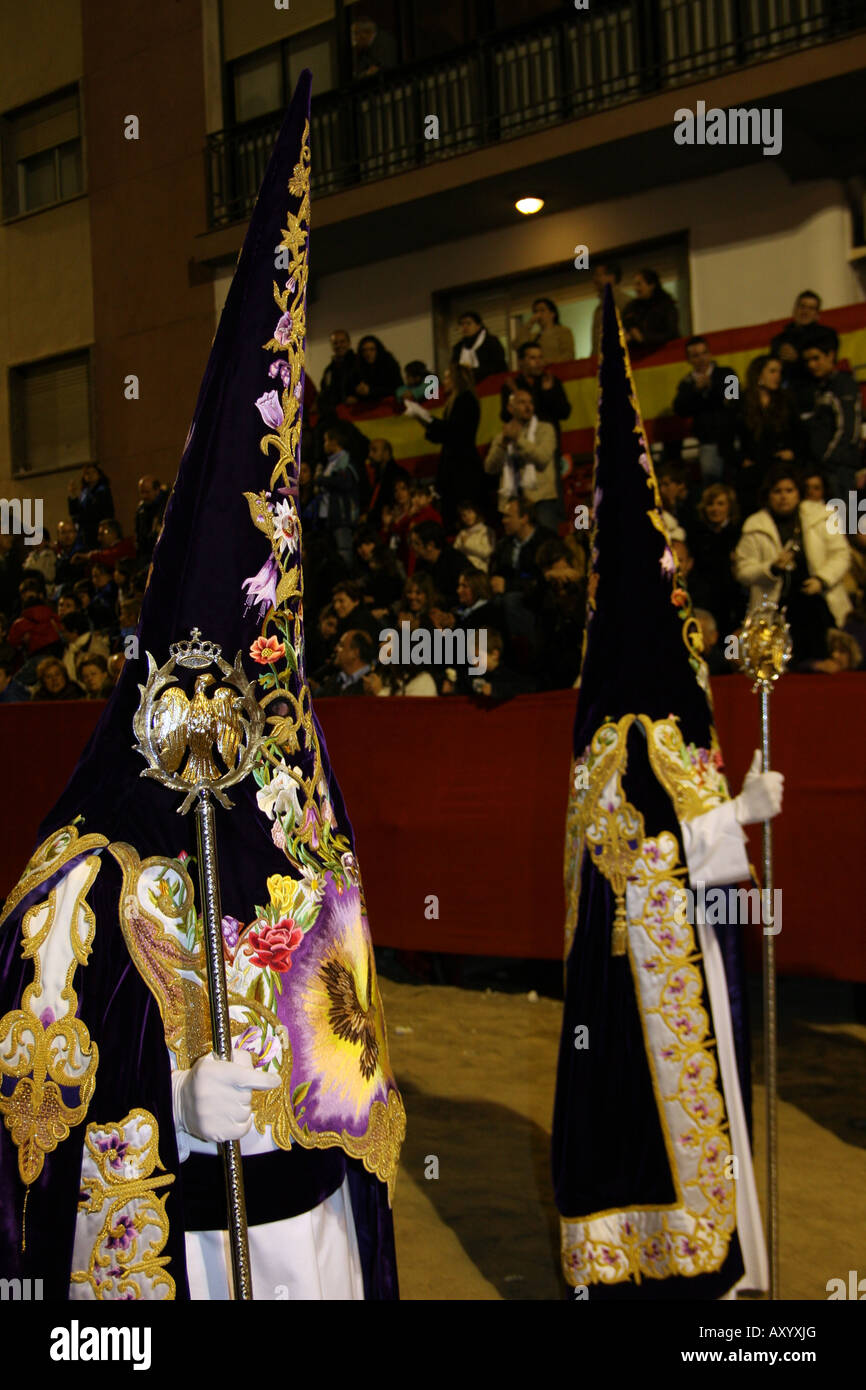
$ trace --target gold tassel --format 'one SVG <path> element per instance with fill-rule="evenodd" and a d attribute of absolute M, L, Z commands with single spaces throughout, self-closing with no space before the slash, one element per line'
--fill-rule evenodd
<path fill-rule="evenodd" d="M 613 926 L 611 942 L 611 956 L 622 956 L 626 954 L 627 929 L 624 894 L 617 894 L 617 903 Z"/>

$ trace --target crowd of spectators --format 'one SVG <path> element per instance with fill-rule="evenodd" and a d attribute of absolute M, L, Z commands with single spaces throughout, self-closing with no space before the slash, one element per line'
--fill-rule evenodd
<path fill-rule="evenodd" d="M 465 311 L 441 385 L 420 358 L 401 367 L 379 338 L 365 334 L 354 349 L 347 331 L 336 329 L 319 391 L 308 377 L 297 500 L 302 523 L 308 676 L 319 695 L 447 695 L 473 692 L 494 697 L 573 686 L 578 675 L 586 604 L 589 530 L 566 514 L 563 479 L 571 465 L 560 444 L 572 407 L 552 364 L 574 356 L 574 341 L 551 298 L 536 299 L 510 374 L 502 344 L 476 311 Z M 685 342 L 688 371 L 677 388 L 671 411 L 685 421 L 695 448 L 659 448 L 656 469 L 667 524 L 704 636 L 705 653 L 713 675 L 738 670 L 736 635 L 750 606 L 767 593 L 785 606 L 793 637 L 792 669 L 831 672 L 861 667 L 866 649 L 866 537 L 831 526 L 828 500 L 864 494 L 859 387 L 838 362 L 838 335 L 821 321 L 819 297 L 807 289 L 798 296 L 791 321 L 739 381 L 733 369 L 717 362 L 700 334 Z M 126 639 L 135 632 L 141 595 L 168 495 L 155 477 L 141 478 L 133 538 L 116 521 L 109 481 L 92 465 L 70 487 L 68 519 L 34 548 L 3 536 L 0 557 L 0 700 L 102 698 L 121 670 Z M 624 297 L 619 266 L 609 261 L 593 267 L 600 301 L 608 284 L 617 300 L 632 357 L 651 350 L 678 332 L 677 306 L 649 267 L 635 276 L 635 298 Z M 357 413 L 383 403 L 409 417 L 439 453 L 432 476 L 414 477 L 395 460 L 388 439 L 360 432 Z M 486 661 L 472 663 L 454 640 L 413 644 L 411 664 L 399 664 L 384 646 L 393 631 L 482 635 Z M 479 381 L 504 374 L 499 397 L 500 427 L 482 457 L 478 449 Z"/>
<path fill-rule="evenodd" d="M 125 536 L 116 516 L 109 480 L 99 468 L 89 464 L 69 485 L 68 517 L 58 522 L 55 541 L 46 528 L 38 545 L 25 545 L 20 536 L 0 534 L 0 701 L 107 699 L 121 671 L 137 629 L 142 595 L 168 494 L 157 478 L 147 474 L 139 480 L 139 502 L 135 515 L 134 536 Z"/>

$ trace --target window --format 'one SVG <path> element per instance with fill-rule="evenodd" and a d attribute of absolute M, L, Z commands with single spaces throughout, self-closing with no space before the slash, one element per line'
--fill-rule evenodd
<path fill-rule="evenodd" d="M 1 120 L 3 176 L 3 216 L 10 218 L 51 206 L 81 194 L 84 187 L 78 88 L 72 87 L 4 115 Z"/>
<path fill-rule="evenodd" d="M 288 104 L 301 71 L 308 66 L 314 74 L 314 93 L 332 90 L 336 84 L 336 66 L 334 48 L 334 22 L 302 31 L 279 43 L 232 62 L 229 66 L 229 84 L 234 124 L 242 124 L 283 110 Z"/>
<path fill-rule="evenodd" d="M 12 368 L 9 372 L 11 447 L 14 475 L 51 472 L 92 461 L 94 456 L 91 425 L 90 354 L 86 350 Z"/>

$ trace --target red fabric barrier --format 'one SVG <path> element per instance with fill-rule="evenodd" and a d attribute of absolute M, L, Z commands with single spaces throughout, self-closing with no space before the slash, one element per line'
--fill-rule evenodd
<path fill-rule="evenodd" d="M 497 706 L 457 698 L 320 700 L 316 707 L 355 828 L 375 940 L 382 945 L 463 953 L 556 958 L 561 952 L 564 903 L 562 884 L 563 833 L 575 692 L 521 697 Z M 866 935 L 857 876 L 866 824 L 866 738 L 862 723 L 866 677 L 853 675 L 784 677 L 771 699 L 773 763 L 786 775 L 785 811 L 776 825 L 776 886 L 782 889 L 782 929 L 776 939 L 779 968 L 786 972 L 866 981 Z M 102 706 L 72 702 L 61 705 L 0 705 L 0 754 L 4 761 L 7 816 L 0 860 L 0 891 L 9 892 L 33 847 L 38 821 L 61 790 Z M 758 704 L 745 678 L 727 677 L 714 682 L 716 721 L 733 790 L 738 790 L 758 737 Z M 758 965 L 760 927 L 748 927 L 751 964 Z M 760 836 L 750 831 L 753 863 L 760 865 Z"/>

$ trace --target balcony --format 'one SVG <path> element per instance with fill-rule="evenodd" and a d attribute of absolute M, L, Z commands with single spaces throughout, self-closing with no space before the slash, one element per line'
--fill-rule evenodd
<path fill-rule="evenodd" d="M 312 190 L 320 197 L 425 166 L 667 90 L 840 39 L 866 27 L 864 0 L 664 0 L 655 2 L 610 3 L 492 36 L 436 60 L 397 69 L 313 98 L 311 118 Z M 280 112 L 209 136 L 205 150 L 209 230 L 217 230 L 249 217 L 283 117 Z M 438 116 L 439 138 L 424 138 L 425 117 Z"/>

